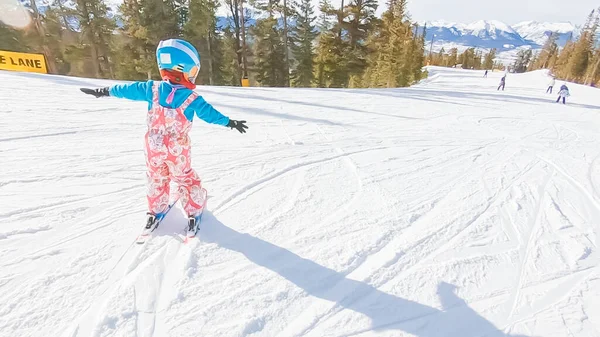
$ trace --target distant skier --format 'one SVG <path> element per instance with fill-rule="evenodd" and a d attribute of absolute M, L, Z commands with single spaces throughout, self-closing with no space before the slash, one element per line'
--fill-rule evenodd
<path fill-rule="evenodd" d="M 488 70 L 485 70 L 484 76 L 482 77 L 487 78 L 488 74 Z"/>
<path fill-rule="evenodd" d="M 183 208 L 187 212 L 190 229 L 195 225 L 203 209 L 207 195 L 200 178 L 191 166 L 190 141 L 188 134 L 191 128 L 194 115 L 206 122 L 234 128 L 241 133 L 246 133 L 246 121 L 233 120 L 223 115 L 215 109 L 193 90 L 196 86 L 195 81 L 200 69 L 200 56 L 195 48 L 187 41 L 176 39 L 169 39 L 159 43 L 157 50 L 157 59 L 162 81 L 137 82 L 96 89 L 81 88 L 82 92 L 98 97 L 110 96 L 148 102 L 148 110 L 147 120 L 148 130 L 145 136 L 145 149 L 147 172 L 147 198 L 149 211 L 146 226 L 146 231 L 153 229 L 168 207 L 170 200 L 169 194 L 170 180 L 178 184 L 178 192 Z"/>
<path fill-rule="evenodd" d="M 569 97 L 570 95 L 569 90 L 565 82 L 560 88 L 556 102 L 559 103 L 561 98 L 562 98 L 563 105 L 564 104 L 566 104 L 566 97 Z"/>
<path fill-rule="evenodd" d="M 550 82 L 549 81 L 548 87 L 546 93 L 548 93 L 552 94 L 553 87 L 555 84 L 555 79 L 553 76 Z"/>
<path fill-rule="evenodd" d="M 505 81 L 506 75 L 502 77 L 500 81 L 500 85 L 499 85 L 497 90 L 499 91 L 501 87 L 503 92 L 504 91 L 505 85 Z"/>

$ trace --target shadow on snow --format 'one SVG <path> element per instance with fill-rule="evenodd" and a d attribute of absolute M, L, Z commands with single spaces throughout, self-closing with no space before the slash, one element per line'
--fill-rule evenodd
<path fill-rule="evenodd" d="M 367 316 L 371 321 L 371 327 L 362 331 L 352 332 L 356 334 L 373 330 L 399 330 L 421 337 L 436 337 L 449 336 L 526 337 L 507 334 L 501 331 L 490 322 L 469 307 L 467 303 L 456 295 L 454 286 L 445 282 L 439 283 L 437 292 L 444 310 L 435 308 L 383 292 L 366 283 L 350 279 L 343 274 L 301 257 L 288 250 L 248 234 L 238 232 L 222 223 L 207 211 L 203 218 L 200 238 L 203 242 L 214 243 L 223 248 L 243 254 L 250 261 L 274 272 L 305 291 L 309 295 L 333 302 L 342 307 Z"/>

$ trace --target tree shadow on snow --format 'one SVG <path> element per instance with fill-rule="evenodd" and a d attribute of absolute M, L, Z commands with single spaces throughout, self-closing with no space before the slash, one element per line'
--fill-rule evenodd
<path fill-rule="evenodd" d="M 329 120 L 320 118 L 316 118 L 301 116 L 294 115 L 289 113 L 279 113 L 257 108 L 243 106 L 239 106 L 221 103 L 216 103 L 215 106 L 220 108 L 221 107 L 232 109 L 238 109 L 241 111 L 251 114 L 261 115 L 283 119 L 302 121 L 311 123 L 315 123 L 328 125 L 339 126 L 351 127 L 352 125 L 336 122 Z"/>
<path fill-rule="evenodd" d="M 241 111 L 253 114 L 268 116 L 283 119 L 296 120 L 329 125 L 349 127 L 356 127 L 355 125 L 331 121 L 327 119 L 299 116 L 288 113 L 279 113 L 257 108 L 219 103 L 215 103 L 215 107 L 223 107 L 231 109 L 238 109 Z M 359 113 L 389 117 L 407 120 L 424 120 L 425 118 L 406 116 L 397 114 L 392 114 L 362 110 L 353 110 Z M 349 110 L 345 108 L 337 107 L 338 111 Z"/>
<path fill-rule="evenodd" d="M 443 282 L 439 284 L 437 292 L 444 309 L 442 310 L 389 294 L 385 293 L 366 283 L 350 279 L 343 274 L 296 255 L 290 251 L 248 234 L 238 232 L 224 225 L 209 212 L 204 215 L 200 238 L 203 242 L 217 243 L 220 247 L 244 254 L 251 262 L 273 271 L 305 291 L 309 295 L 333 302 L 342 307 L 367 316 L 371 321 L 371 327 L 362 331 L 355 331 L 349 335 L 359 334 L 368 331 L 399 330 L 421 337 L 463 336 L 500 337 L 526 337 L 505 334 L 483 317 L 469 307 L 467 303 L 456 295 L 454 286 Z"/>
<path fill-rule="evenodd" d="M 292 104 L 304 105 L 310 107 L 316 107 L 328 109 L 339 110 L 345 110 L 359 112 L 363 112 L 363 110 L 351 108 L 346 107 L 342 109 L 339 105 L 328 105 L 317 102 L 312 102 L 298 101 L 289 99 L 285 99 L 272 96 L 266 97 L 262 96 L 252 95 L 249 91 L 242 93 L 223 92 L 219 91 L 209 90 L 203 87 L 203 92 L 207 92 L 216 95 L 226 96 L 231 97 L 245 99 L 250 99 L 262 101 L 271 101 Z M 293 89 L 300 93 L 302 89 Z"/>
<path fill-rule="evenodd" d="M 94 88 L 99 86 L 100 84 L 89 81 L 85 78 L 79 78 L 75 77 L 58 75 L 48 74 L 31 73 L 25 72 L 19 72 L 18 75 L 25 78 L 36 79 L 47 81 L 56 84 L 68 85 L 72 85 L 86 87 L 90 87 Z M 103 81 L 103 79 L 97 79 L 95 80 Z M 120 83 L 120 81 L 113 81 L 116 83 Z"/>

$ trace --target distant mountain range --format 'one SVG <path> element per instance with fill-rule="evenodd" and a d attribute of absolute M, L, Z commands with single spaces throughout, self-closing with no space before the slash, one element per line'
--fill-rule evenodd
<path fill-rule="evenodd" d="M 498 50 L 500 59 L 510 61 L 518 50 L 527 48 L 540 49 L 553 31 L 559 35 L 557 42 L 562 47 L 571 36 L 576 37 L 579 31 L 578 27 L 568 22 L 560 23 L 554 23 L 530 21 L 522 22 L 511 26 L 500 21 L 492 20 L 480 20 L 469 24 L 457 23 L 442 21 L 435 21 L 419 22 L 420 26 L 426 25 L 426 39 L 428 49 L 433 38 L 433 51 L 437 52 L 443 48 L 447 51 L 455 47 L 462 51 L 468 48 L 473 47 L 488 50 L 494 48 Z"/>
<path fill-rule="evenodd" d="M 524 49 L 540 50 L 552 32 L 558 33 L 558 45 L 562 47 L 570 37 L 577 38 L 581 28 L 568 22 L 557 23 L 526 21 L 511 26 L 500 21 L 492 20 L 481 20 L 468 24 L 443 21 L 436 21 L 418 22 L 421 27 L 426 25 L 427 52 L 431 47 L 434 53 L 444 48 L 446 52 L 453 48 L 457 48 L 460 52 L 472 47 L 486 51 L 496 47 L 498 52 L 496 60 L 506 64 L 512 63 L 518 51 Z M 431 44 L 433 38 L 433 46 Z"/>

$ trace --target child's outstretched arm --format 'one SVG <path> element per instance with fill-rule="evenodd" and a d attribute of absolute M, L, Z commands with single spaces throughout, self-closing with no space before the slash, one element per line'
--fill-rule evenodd
<path fill-rule="evenodd" d="M 233 120 L 225 116 L 218 111 L 208 103 L 199 95 L 190 105 L 187 109 L 193 109 L 197 117 L 203 120 L 208 123 L 216 124 L 220 125 L 227 126 L 233 129 L 234 128 L 241 133 L 246 133 L 246 129 L 249 127 L 245 125 L 246 121 L 241 121 Z"/>
<path fill-rule="evenodd" d="M 92 95 L 98 98 L 105 96 L 111 96 L 121 98 L 125 98 L 138 101 L 148 101 L 148 88 L 152 88 L 152 81 L 146 82 L 137 82 L 126 84 L 115 85 L 111 87 L 97 88 L 98 89 L 81 88 L 80 90 L 85 93 Z"/>

